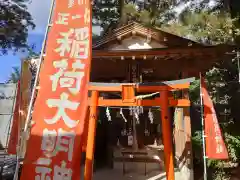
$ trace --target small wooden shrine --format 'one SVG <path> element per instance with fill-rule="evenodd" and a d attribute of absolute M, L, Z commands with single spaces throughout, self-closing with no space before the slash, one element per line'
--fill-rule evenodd
<path fill-rule="evenodd" d="M 119 28 L 110 30 L 103 35 L 98 41 L 93 43 L 93 61 L 92 66 L 91 81 L 98 82 L 107 82 L 110 80 L 114 80 L 120 82 L 132 82 L 136 80 L 147 82 L 173 80 L 189 77 L 198 77 L 200 71 L 203 72 L 209 70 L 220 57 L 222 60 L 227 57 L 226 51 L 232 50 L 232 47 L 222 45 L 216 46 L 205 46 L 187 39 L 179 37 L 157 29 L 147 28 L 140 24 L 135 22 L 130 23 L 119 27 Z M 137 74 L 135 79 L 132 74 Z"/>
<path fill-rule="evenodd" d="M 145 27 L 137 22 L 129 22 L 128 24 L 120 25 L 115 28 L 109 28 L 98 41 L 93 42 L 93 57 L 91 73 L 91 82 L 98 83 L 112 83 L 116 83 L 116 87 L 121 83 L 146 84 L 155 86 L 157 82 L 167 82 L 175 80 L 187 79 L 189 83 L 193 81 L 192 77 L 198 77 L 200 72 L 204 73 L 210 69 L 218 61 L 229 58 L 226 52 L 232 51 L 232 47 L 223 45 L 215 46 L 205 46 L 196 42 L 174 35 L 158 29 Z M 157 105 L 150 104 L 144 107 L 140 104 L 135 107 L 124 107 L 116 105 L 105 107 L 103 101 L 100 109 L 98 107 L 98 121 L 96 139 L 95 159 L 97 165 L 99 161 L 111 164 L 119 159 L 116 155 L 116 146 L 119 149 L 133 149 L 134 152 L 139 151 L 149 145 L 153 145 L 160 146 L 162 141 L 161 118 L 161 112 Z M 170 109 L 170 117 L 172 126 L 171 133 L 174 149 L 175 165 L 189 180 L 193 178 L 192 150 L 191 149 L 191 122 L 189 106 L 179 104 Z M 99 92 L 103 98 L 114 99 L 121 97 L 118 89 L 104 93 L 108 87 Z M 136 91 L 135 96 L 145 97 L 146 94 L 153 93 L 147 99 L 159 98 L 159 94 L 155 94 L 151 91 Z M 189 99 L 188 88 L 182 88 L 180 92 L 172 94 L 179 98 Z M 138 110 L 137 117 L 133 113 Z M 108 85 L 113 87 L 113 84 Z"/>

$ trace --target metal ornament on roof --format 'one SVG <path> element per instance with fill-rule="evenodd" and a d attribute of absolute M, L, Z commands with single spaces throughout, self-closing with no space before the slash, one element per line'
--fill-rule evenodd
<path fill-rule="evenodd" d="M 110 111 L 108 107 L 106 109 L 106 114 L 108 121 L 112 121 Z"/>

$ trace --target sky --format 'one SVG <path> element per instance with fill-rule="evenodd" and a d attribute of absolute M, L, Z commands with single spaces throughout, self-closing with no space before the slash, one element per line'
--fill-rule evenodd
<path fill-rule="evenodd" d="M 31 0 L 31 1 L 28 5 L 28 10 L 31 14 L 33 19 L 36 26 L 36 28 L 35 29 L 30 31 L 29 33 L 28 40 L 28 44 L 32 45 L 33 44 L 36 46 L 34 50 L 34 51 L 39 52 L 41 51 L 42 44 L 43 38 L 44 40 L 44 35 L 46 28 L 50 9 L 51 1 L 52 0 Z M 12 52 L 8 52 L 8 55 L 2 56 L 0 56 L 0 83 L 6 82 L 10 76 L 11 72 L 13 71 L 13 67 L 20 67 L 21 62 L 21 58 L 22 59 L 28 55 L 25 53 L 21 53 L 13 54 Z M 98 33 L 100 32 L 100 28 L 98 26 L 97 28 L 93 28 L 94 33 Z"/>
<path fill-rule="evenodd" d="M 36 46 L 34 50 L 39 53 L 41 50 L 42 43 L 47 23 L 49 12 L 51 0 L 32 0 L 32 2 L 28 4 L 28 10 L 31 14 L 36 25 L 35 29 L 30 31 L 28 38 L 28 42 L 30 45 L 33 44 Z M 9 77 L 12 71 L 12 67 L 20 67 L 20 65 L 21 59 L 27 56 L 27 54 L 25 53 L 20 52 L 16 54 L 11 53 L 13 52 L 8 52 L 8 55 L 2 56 L 0 56 L 0 83 L 5 82 Z"/>

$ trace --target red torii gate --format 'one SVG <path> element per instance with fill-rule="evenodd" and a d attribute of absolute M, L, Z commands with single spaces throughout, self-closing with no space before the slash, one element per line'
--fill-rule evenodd
<path fill-rule="evenodd" d="M 89 101 L 90 111 L 90 115 L 88 125 L 87 140 L 85 150 L 86 148 L 86 157 L 84 179 L 87 180 L 92 180 L 93 172 L 94 146 L 95 147 L 96 124 L 97 118 L 97 107 L 100 106 L 160 106 L 161 110 L 162 128 L 163 134 L 164 154 L 165 158 L 164 160 L 167 180 L 174 180 L 174 156 L 172 144 L 171 129 L 171 124 L 169 116 L 169 107 L 189 107 L 190 103 L 189 99 L 174 99 L 172 92 L 176 91 L 189 89 L 190 84 L 193 80 L 193 78 L 183 80 L 171 81 L 163 83 L 133 83 L 129 84 L 113 83 L 90 83 L 89 88 L 91 95 Z M 99 96 L 99 92 L 121 92 L 122 96 L 122 99 L 105 99 Z M 135 93 L 154 93 L 159 92 L 161 96 L 150 100 L 148 99 L 143 100 L 143 99 L 137 97 Z"/>

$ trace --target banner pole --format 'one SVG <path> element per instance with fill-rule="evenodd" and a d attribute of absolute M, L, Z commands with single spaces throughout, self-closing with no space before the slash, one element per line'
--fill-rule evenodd
<path fill-rule="evenodd" d="M 36 92 L 39 78 L 41 66 L 43 60 L 45 47 L 47 39 L 49 29 L 52 25 L 51 23 L 52 17 L 54 6 L 55 0 L 52 0 L 51 6 L 50 8 L 50 12 L 48 20 L 48 25 L 47 25 L 45 33 L 44 38 L 42 45 L 42 48 L 40 56 L 39 63 L 37 69 L 36 75 L 33 88 L 31 97 L 30 101 L 27 115 L 26 120 L 26 121 L 24 130 L 25 134 L 28 128 L 29 127 L 32 109 L 34 102 Z"/>
<path fill-rule="evenodd" d="M 202 134 L 203 150 L 203 155 L 204 171 L 204 180 L 207 180 L 207 164 L 206 149 L 205 136 L 206 138 L 205 133 L 205 129 L 204 131 L 205 126 L 204 117 L 204 111 L 203 98 L 202 87 L 201 83 L 202 79 L 201 72 L 200 75 L 200 98 L 201 114 L 202 130 Z"/>
<path fill-rule="evenodd" d="M 32 109 L 34 102 L 36 92 L 39 78 L 41 66 L 43 59 L 44 55 L 44 51 L 47 39 L 49 29 L 52 25 L 51 23 L 53 11 L 54 9 L 55 0 L 52 0 L 50 8 L 50 14 L 49 12 L 48 22 L 45 33 L 44 38 L 42 45 L 42 48 L 39 61 L 37 65 L 38 65 L 33 88 L 30 101 L 29 104 L 26 120 L 24 129 L 24 133 L 23 133 L 25 137 L 30 123 L 32 111 Z M 17 161 L 16 168 L 13 180 L 17 180 L 18 179 L 18 175 L 20 164 L 19 159 L 19 155 L 17 155 Z M 20 143 L 22 143 L 21 141 Z M 20 146 L 21 148 L 21 145 Z"/>

